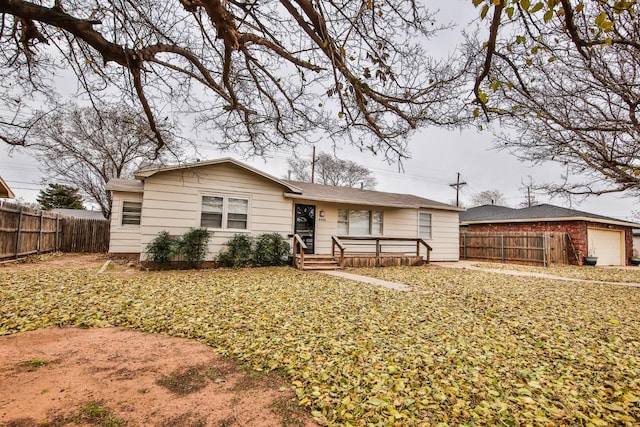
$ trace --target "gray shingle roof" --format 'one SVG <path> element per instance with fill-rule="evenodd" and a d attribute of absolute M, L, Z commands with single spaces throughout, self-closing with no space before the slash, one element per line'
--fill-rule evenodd
<path fill-rule="evenodd" d="M 471 208 L 460 214 L 460 223 L 465 224 L 469 223 L 516 222 L 552 221 L 587 220 L 597 222 L 633 226 L 637 226 L 637 224 L 613 218 L 587 212 L 557 206 L 548 204 L 543 204 L 525 208 L 515 209 L 499 206 L 487 205 Z"/>
<path fill-rule="evenodd" d="M 460 221 L 474 221 L 488 219 L 494 219 L 502 217 L 503 215 L 508 216 L 514 209 L 506 207 L 495 205 L 485 205 L 481 206 L 470 208 L 465 211 L 460 213 Z"/>
<path fill-rule="evenodd" d="M 331 202 L 336 203 L 405 208 L 426 208 L 455 211 L 461 211 L 465 209 L 413 195 L 366 190 L 355 188 L 331 186 L 279 179 L 231 158 L 223 158 L 212 160 L 180 165 L 152 167 L 148 165 L 135 173 L 137 179 L 144 179 L 161 172 L 184 169 L 202 167 L 223 163 L 230 163 L 284 186 L 288 191 L 284 195 L 289 198 Z M 108 182 L 106 189 L 114 191 L 136 192 L 142 193 L 145 185 L 139 180 L 113 179 Z"/>
<path fill-rule="evenodd" d="M 293 181 L 286 181 L 299 188 L 302 189 L 302 194 L 293 194 L 289 193 L 285 195 L 291 198 L 340 203 L 390 207 L 409 208 L 427 208 L 444 210 L 461 211 L 465 209 L 413 195 L 366 190 L 362 190 L 357 188 L 332 186 Z"/>
<path fill-rule="evenodd" d="M 101 211 L 97 211 L 78 209 L 73 209 L 55 208 L 50 211 L 61 215 L 75 218 L 88 219 L 93 219 L 106 220 Z"/>

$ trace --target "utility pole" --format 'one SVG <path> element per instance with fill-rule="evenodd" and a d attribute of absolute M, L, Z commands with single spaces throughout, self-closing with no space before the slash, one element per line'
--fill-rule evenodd
<path fill-rule="evenodd" d="M 456 183 L 450 184 L 450 186 L 456 189 L 456 207 L 459 207 L 459 198 L 460 188 L 468 183 L 464 182 L 460 182 L 460 174 L 458 171 L 457 175 L 457 179 Z"/>
<path fill-rule="evenodd" d="M 314 183 L 315 173 L 316 152 L 316 148 L 314 144 L 312 152 L 312 156 L 311 167 L 312 167 L 311 174 L 311 183 Z"/>

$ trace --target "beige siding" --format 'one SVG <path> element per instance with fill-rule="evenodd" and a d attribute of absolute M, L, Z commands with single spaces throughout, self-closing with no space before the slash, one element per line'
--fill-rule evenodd
<path fill-rule="evenodd" d="M 113 192 L 113 198 L 110 233 L 109 253 L 140 253 L 141 226 L 122 225 L 122 207 L 124 201 L 142 201 L 143 198 L 141 193 Z"/>
<path fill-rule="evenodd" d="M 276 183 L 231 164 L 216 164 L 190 170 L 182 170 L 160 173 L 145 180 L 144 205 L 144 217 L 142 223 L 141 248 L 145 247 L 160 232 L 166 230 L 171 234 L 182 235 L 191 228 L 200 226 L 201 199 L 203 195 L 245 198 L 249 200 L 249 224 L 247 230 L 212 229 L 213 234 L 210 242 L 208 259 L 213 259 L 227 240 L 237 233 L 245 233 L 255 236 L 263 233 L 277 232 L 285 236 L 292 232 L 292 202 L 283 197 L 284 188 Z"/>
<path fill-rule="evenodd" d="M 431 256 L 432 261 L 459 261 L 459 213 L 455 211 L 429 210 L 422 210 L 419 212 L 427 212 L 432 214 L 432 238 L 427 241 L 433 249 Z"/>
<path fill-rule="evenodd" d="M 112 218 L 110 252 L 124 252 L 143 253 L 147 245 L 163 230 L 173 235 L 182 235 L 191 228 L 200 226 L 201 199 L 203 195 L 245 198 L 249 200 L 248 230 L 214 230 L 210 242 L 208 259 L 213 259 L 228 239 L 238 232 L 246 233 L 253 236 L 269 232 L 276 232 L 286 236 L 294 231 L 294 203 L 316 205 L 315 253 L 327 254 L 331 252 L 331 236 L 337 234 L 338 209 L 363 209 L 383 212 L 383 236 L 414 238 L 418 237 L 418 210 L 350 205 L 289 199 L 283 196 L 285 189 L 280 185 L 230 163 L 222 163 L 190 169 L 162 172 L 146 179 L 144 185 L 144 195 L 136 193 L 114 192 L 114 205 Z M 422 210 L 432 214 L 432 238 L 427 241 L 434 249 L 430 258 L 435 261 L 458 260 L 458 212 L 435 210 Z M 142 222 L 140 227 L 120 226 L 123 200 L 143 200 Z M 387 242 L 382 247 L 383 252 L 401 252 L 412 253 L 415 249 L 415 243 L 402 246 Z M 348 251 L 358 251 L 358 247 L 351 243 L 347 243 Z"/>
<path fill-rule="evenodd" d="M 383 237 L 399 237 L 414 238 L 418 237 L 418 210 L 337 204 L 300 200 L 295 200 L 294 203 L 316 205 L 315 253 L 326 254 L 331 253 L 331 236 L 337 234 L 338 209 L 363 209 L 383 212 Z M 420 210 L 420 212 L 432 213 L 432 238 L 425 241 L 434 248 L 430 256 L 433 261 L 457 261 L 459 257 L 459 219 L 458 212 L 437 210 Z M 397 253 L 415 253 L 415 243 L 407 243 L 387 242 L 382 244 L 382 251 Z M 350 242 L 344 242 L 348 252 L 359 251 L 358 243 Z M 324 217 L 320 216 L 320 211 L 324 211 Z"/>

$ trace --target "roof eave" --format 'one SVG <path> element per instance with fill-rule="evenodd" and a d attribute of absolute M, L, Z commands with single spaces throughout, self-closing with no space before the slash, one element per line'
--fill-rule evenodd
<path fill-rule="evenodd" d="M 105 189 L 109 191 L 125 192 L 134 193 L 143 193 L 144 189 L 143 185 L 138 186 L 140 187 L 135 188 L 132 186 L 121 185 L 110 181 L 106 183 Z M 137 183 L 143 184 L 139 181 L 130 180 L 132 184 Z"/>
<path fill-rule="evenodd" d="M 338 200 L 333 198 L 325 197 L 309 196 L 304 194 L 285 193 L 284 196 L 288 198 L 296 199 L 300 199 L 323 202 L 356 205 L 360 205 L 397 208 L 408 209 L 431 209 L 438 210 L 459 211 L 464 210 L 463 208 L 453 207 L 447 207 L 430 205 L 414 204 L 396 204 L 373 202 L 346 200 Z"/>
<path fill-rule="evenodd" d="M 474 220 L 460 221 L 460 225 L 488 224 L 495 223 L 519 223 L 542 222 L 559 222 L 580 221 L 591 222 L 615 225 L 634 227 L 638 227 L 638 224 L 622 221 L 579 216 L 577 217 L 563 217 L 541 218 L 506 219 L 490 219 Z"/>
<path fill-rule="evenodd" d="M 4 198 L 11 198 L 11 199 L 15 198 L 15 194 L 13 192 L 2 178 L 0 178 L 0 187 L 3 191 L 0 194 L 2 194 L 6 193 L 8 195 L 1 197 Z"/>

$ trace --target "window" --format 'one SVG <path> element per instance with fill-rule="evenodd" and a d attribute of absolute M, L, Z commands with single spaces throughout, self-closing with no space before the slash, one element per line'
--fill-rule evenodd
<path fill-rule="evenodd" d="M 383 212 L 378 211 L 360 210 L 356 210 L 338 209 L 338 216 L 337 233 L 340 235 L 382 235 L 383 227 Z"/>
<path fill-rule="evenodd" d="M 372 212 L 371 227 L 371 234 L 374 235 L 382 235 L 383 227 L 382 229 L 383 221 L 383 213 L 381 212 L 374 212 L 376 211 Z"/>
<path fill-rule="evenodd" d="M 432 218 L 431 214 L 427 213 L 419 213 L 419 237 L 425 239 L 431 239 L 432 233 Z"/>
<path fill-rule="evenodd" d="M 223 204 L 223 198 L 214 196 L 202 196 L 201 223 L 201 227 L 212 228 L 222 228 Z"/>
<path fill-rule="evenodd" d="M 247 229 L 248 209 L 248 200 L 246 199 L 228 198 L 228 205 L 227 228 L 242 229 Z"/>
<path fill-rule="evenodd" d="M 142 202 L 132 201 L 123 201 L 122 210 L 122 220 L 121 225 L 140 225 L 141 221 L 141 216 Z"/>
<path fill-rule="evenodd" d="M 249 199 L 215 196 L 202 196 L 201 217 L 201 227 L 211 228 L 242 229 L 248 229 L 248 211 Z"/>
<path fill-rule="evenodd" d="M 348 233 L 348 210 L 346 209 L 339 209 L 338 211 L 338 215 L 337 234 L 340 235 L 347 235 Z"/>
<path fill-rule="evenodd" d="M 370 211 L 366 210 L 351 210 L 349 213 L 349 234 L 360 235 L 370 234 Z"/>

